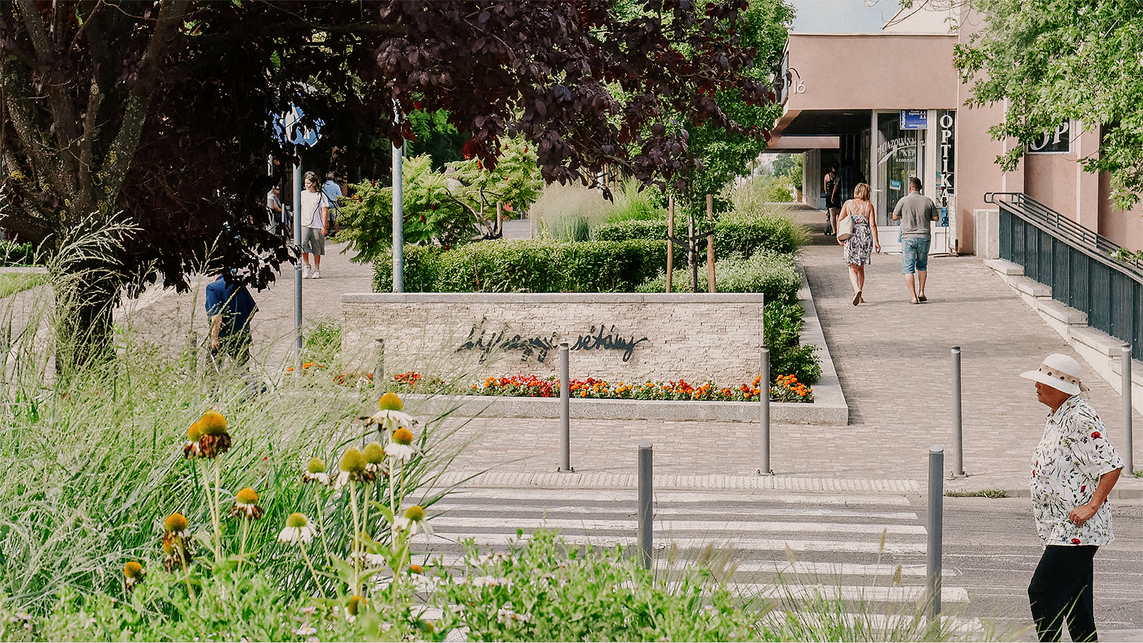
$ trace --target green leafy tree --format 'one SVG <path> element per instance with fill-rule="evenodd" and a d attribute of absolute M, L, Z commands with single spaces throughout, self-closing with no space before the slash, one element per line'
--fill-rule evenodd
<path fill-rule="evenodd" d="M 495 168 L 489 170 L 479 158 L 448 163 L 444 172 L 434 170 L 432 159 L 427 155 L 406 159 L 403 168 L 403 235 L 406 243 L 449 247 L 482 238 L 499 237 L 496 218 L 497 202 L 512 205 L 512 211 L 527 209 L 538 198 L 542 185 L 535 155 L 526 141 L 504 140 Z M 354 185 L 356 195 L 342 207 L 342 222 L 346 229 L 344 236 L 357 253 L 356 261 L 371 261 L 387 251 L 392 241 L 392 190 L 388 184 L 371 181 Z"/>
<path fill-rule="evenodd" d="M 1102 127 L 1099 152 L 1079 161 L 1086 171 L 1109 172 L 1113 199 L 1118 207 L 1126 209 L 1138 202 L 1143 189 L 1143 3 L 1134 0 L 972 0 L 972 7 L 986 17 L 983 30 L 955 49 L 954 62 L 966 84 L 972 82 L 970 105 L 988 105 L 1003 102 L 1006 108 L 1003 121 L 989 130 L 994 139 L 1014 138 L 1019 144 L 997 157 L 997 162 L 1005 171 L 1014 169 L 1029 145 L 1070 118 L 1088 127 Z"/>

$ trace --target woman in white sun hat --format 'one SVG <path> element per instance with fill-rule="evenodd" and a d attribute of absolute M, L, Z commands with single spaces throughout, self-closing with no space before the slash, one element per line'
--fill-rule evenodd
<path fill-rule="evenodd" d="M 1073 641 L 1097 641 L 1093 604 L 1093 558 L 1099 547 L 1113 541 L 1111 507 L 1106 500 L 1119 477 L 1125 461 L 1107 439 L 1104 426 L 1094 409 L 1080 394 L 1088 389 L 1081 382 L 1081 367 L 1075 359 L 1061 354 L 1050 354 L 1037 369 L 1021 373 L 1022 377 L 1034 380 L 1039 401 L 1050 408 L 1042 438 L 1035 451 L 1031 467 L 1031 494 L 1036 525 L 1045 549 L 1028 587 L 1031 610 L 1040 641 L 1059 641 L 1064 620 Z"/>

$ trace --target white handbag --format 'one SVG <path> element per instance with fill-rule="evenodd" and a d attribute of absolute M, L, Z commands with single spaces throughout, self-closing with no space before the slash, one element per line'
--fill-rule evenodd
<path fill-rule="evenodd" d="M 847 215 L 838 221 L 838 228 L 836 238 L 841 241 L 845 241 L 852 236 L 854 229 L 854 220 L 852 215 Z"/>

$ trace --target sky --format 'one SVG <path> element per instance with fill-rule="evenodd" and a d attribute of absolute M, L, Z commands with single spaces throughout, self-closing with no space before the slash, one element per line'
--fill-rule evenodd
<path fill-rule="evenodd" d="M 833 33 L 878 32 L 881 28 L 899 9 L 898 0 L 787 0 L 796 10 L 792 31 L 804 33 Z"/>

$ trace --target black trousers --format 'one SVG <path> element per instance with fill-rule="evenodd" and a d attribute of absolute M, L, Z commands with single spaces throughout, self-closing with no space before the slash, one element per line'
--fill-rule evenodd
<path fill-rule="evenodd" d="M 1031 610 L 1040 641 L 1060 641 L 1063 624 L 1066 620 L 1070 637 L 1077 643 L 1098 640 L 1094 618 L 1093 597 L 1093 558 L 1099 546 L 1053 546 L 1046 547 L 1032 578 L 1028 590 Z"/>

